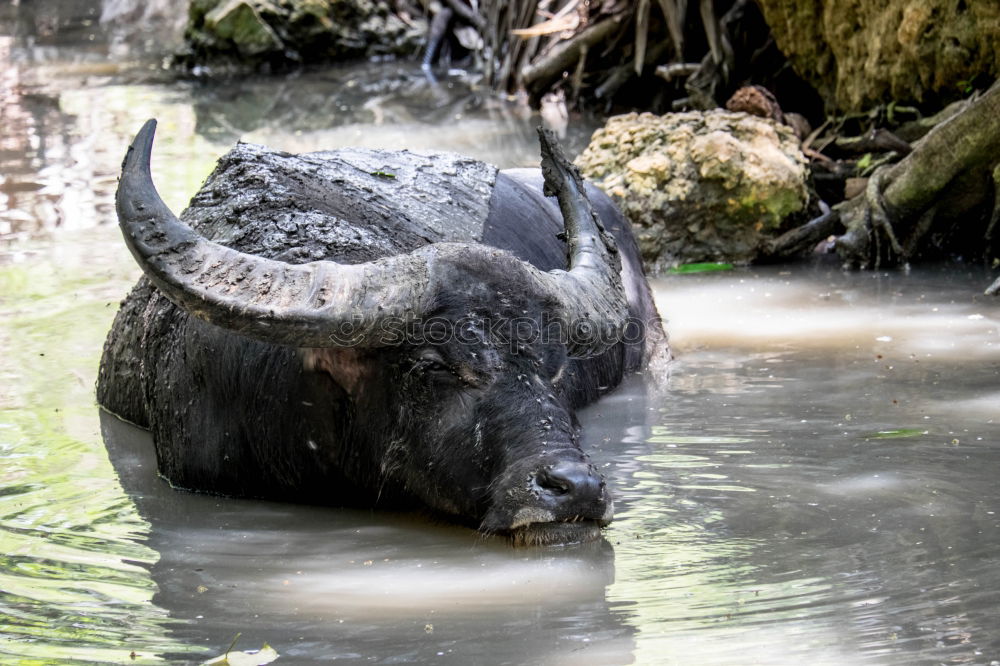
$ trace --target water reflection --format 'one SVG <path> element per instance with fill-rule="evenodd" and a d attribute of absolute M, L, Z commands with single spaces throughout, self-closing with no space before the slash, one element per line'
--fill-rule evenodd
<path fill-rule="evenodd" d="M 121 661 L 135 648 L 147 657 L 170 648 L 165 629 L 166 613 L 149 604 L 156 589 L 145 568 L 155 562 L 158 553 L 140 544 L 147 525 L 136 517 L 130 498 L 108 482 L 107 461 L 88 442 L 93 436 L 80 440 L 66 432 L 66 425 L 86 423 L 90 413 L 53 413 L 51 409 L 32 412 L 22 411 L 14 423 L 7 415 L 2 435 L 4 468 L 0 478 L 0 599 L 0 617 L 6 636 L 0 650 L 9 659 L 35 658 L 44 662 Z M 27 446 L 44 442 L 46 447 Z"/>
<path fill-rule="evenodd" d="M 294 73 L 283 77 L 252 77 L 230 82 L 213 81 L 194 84 L 190 91 L 197 134 L 220 144 L 240 139 L 291 152 L 303 152 L 347 146 L 393 149 L 447 150 L 468 155 L 504 167 L 538 165 L 536 126 L 540 119 L 524 103 L 497 97 L 480 86 L 478 77 L 459 73 L 438 81 L 429 79 L 421 69 L 409 63 L 377 63 Z M 567 141 L 568 149 L 579 152 L 585 146 L 596 121 L 579 117 Z"/>
<path fill-rule="evenodd" d="M 230 82 L 191 82 L 169 85 L 104 83 L 98 89 L 85 88 L 13 94 L 2 107 L 13 131 L 4 133 L 0 165 L 4 177 L 0 192 L 5 199 L 0 211 L 0 239 L 56 228 L 85 228 L 113 221 L 113 195 L 124 149 L 145 118 L 156 117 L 161 121 L 152 173 L 165 200 L 177 211 L 183 208 L 217 161 L 239 138 L 295 153 L 349 146 L 456 151 L 505 167 L 538 164 L 537 143 L 531 113 L 476 89 L 473 82 L 463 79 L 431 84 L 416 66 L 362 65 L 344 70 L 306 73 L 284 78 L 261 78 Z M 569 143 L 578 150 L 585 142 L 591 125 L 580 122 Z"/>
<path fill-rule="evenodd" d="M 157 54 L 179 38 L 180 22 L 164 0 L 142 3 L 131 0 L 49 0 L 45 2 L 17 2 L 0 5 L 0 215 L 0 239 L 16 238 L 48 228 L 87 228 L 109 220 L 110 200 L 108 193 L 115 187 L 118 157 L 109 160 L 106 151 L 119 152 L 121 129 L 110 142 L 107 130 L 86 121 L 102 113 L 102 87 L 117 77 L 160 70 Z M 65 103 L 64 94 L 82 90 L 87 93 L 82 123 L 77 108 Z M 129 17 L 143 19 L 139 22 L 123 20 Z"/>
<path fill-rule="evenodd" d="M 168 204 L 180 211 L 208 174 L 219 156 L 241 139 L 297 153 L 348 146 L 456 151 L 506 167 L 538 164 L 538 150 L 534 127 L 540 120 L 525 105 L 498 98 L 479 86 L 477 77 L 458 73 L 435 82 L 413 63 L 358 64 L 267 76 L 217 80 L 183 79 L 164 69 L 163 55 L 178 46 L 181 23 L 166 2 L 147 4 L 126 0 L 49 3 L 21 3 L 0 17 L 0 160 L 0 239 L 7 242 L 52 229 L 88 228 L 113 221 L 113 195 L 124 150 L 135 131 L 150 116 L 161 120 L 152 174 Z M 581 151 L 596 123 L 590 119 L 578 119 L 567 140 L 570 150 Z"/>

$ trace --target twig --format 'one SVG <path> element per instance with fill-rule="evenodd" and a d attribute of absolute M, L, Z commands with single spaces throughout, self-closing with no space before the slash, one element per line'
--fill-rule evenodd
<path fill-rule="evenodd" d="M 866 178 L 879 169 L 897 162 L 901 156 L 894 152 L 889 152 L 871 161 L 861 172 L 858 176 Z"/>
<path fill-rule="evenodd" d="M 827 164 L 833 164 L 834 160 L 819 152 L 811 148 L 803 147 L 802 151 L 804 155 L 813 160 Z"/>
<path fill-rule="evenodd" d="M 802 146 L 803 152 L 811 148 L 812 144 L 831 123 L 831 118 L 827 117 L 823 123 L 817 128 L 803 141 Z M 817 152 L 821 152 L 820 148 Z"/>
<path fill-rule="evenodd" d="M 579 25 L 579 15 L 575 13 L 561 17 L 550 19 L 527 28 L 512 29 L 511 34 L 521 37 L 534 37 L 575 30 Z"/>
<path fill-rule="evenodd" d="M 894 151 L 904 156 L 913 151 L 909 143 L 901 139 L 891 132 L 880 128 L 862 136 L 854 137 L 837 137 L 833 143 L 836 147 L 846 152 L 860 154 L 872 152 Z"/>
<path fill-rule="evenodd" d="M 713 0 L 700 0 L 699 5 L 700 13 L 707 40 L 709 44 L 711 57 L 716 65 L 722 64 L 723 58 L 723 52 L 720 34 L 722 30 L 721 26 L 716 18 L 714 4 Z"/>
<path fill-rule="evenodd" d="M 571 104 L 574 108 L 578 102 L 580 91 L 582 86 L 585 68 L 585 64 L 589 48 L 588 46 L 584 45 L 580 49 L 579 58 L 577 66 L 571 79 Z"/>
<path fill-rule="evenodd" d="M 679 61 L 682 57 L 684 42 L 683 26 L 685 22 L 687 4 L 685 0 L 659 0 L 659 4 L 666 20 L 668 29 L 675 52 L 675 56 Z"/>
<path fill-rule="evenodd" d="M 637 76 L 641 76 L 645 61 L 648 38 L 649 19 L 650 11 L 650 0 L 639 0 L 635 18 L 635 34 L 634 69 Z"/>
<path fill-rule="evenodd" d="M 686 77 L 698 71 L 701 67 L 700 63 L 671 63 L 656 67 L 655 74 L 669 82 L 675 78 Z"/>
<path fill-rule="evenodd" d="M 575 63 L 582 48 L 592 46 L 607 38 L 615 29 L 619 28 L 625 16 L 617 15 L 591 25 L 571 38 L 563 41 L 555 46 L 551 51 L 538 60 L 523 67 L 521 71 L 521 80 L 525 87 L 538 91 L 570 69 Z"/>

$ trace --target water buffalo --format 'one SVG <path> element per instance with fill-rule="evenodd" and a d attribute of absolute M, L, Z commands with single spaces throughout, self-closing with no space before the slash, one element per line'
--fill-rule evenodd
<path fill-rule="evenodd" d="M 126 154 L 116 199 L 125 242 L 145 274 L 122 304 L 106 342 L 98 382 L 98 400 L 106 410 L 152 431 L 160 474 L 176 487 L 229 495 L 370 506 L 422 507 L 490 534 L 508 534 L 516 544 L 564 543 L 594 539 L 613 516 L 612 499 L 604 479 L 581 450 L 574 411 L 617 385 L 625 374 L 643 369 L 651 357 L 666 358 L 666 341 L 627 225 L 609 198 L 584 182 L 549 135 L 541 131 L 543 169 L 505 171 L 458 155 L 354 150 L 291 155 L 241 143 L 225 156 L 179 219 L 165 206 L 152 183 L 149 164 L 155 121 L 146 123 Z"/>

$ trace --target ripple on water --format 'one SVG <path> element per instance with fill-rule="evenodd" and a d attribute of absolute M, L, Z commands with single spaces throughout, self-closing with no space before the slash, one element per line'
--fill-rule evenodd
<path fill-rule="evenodd" d="M 812 339 L 799 349 L 788 342 L 782 351 L 743 351 L 739 346 L 687 351 L 671 376 L 671 392 L 643 440 L 630 430 L 627 450 L 613 456 L 607 467 L 617 492 L 617 518 L 607 534 L 616 548 L 616 579 L 607 593 L 615 611 L 636 629 L 636 663 L 901 664 L 920 662 L 988 663 L 1000 645 L 993 622 L 1000 595 L 992 582 L 1000 566 L 1000 503 L 993 480 L 1000 471 L 995 456 L 996 434 L 980 386 L 992 397 L 996 373 L 982 364 L 973 340 L 964 365 L 950 366 L 956 357 L 898 367 L 879 350 L 853 347 L 841 350 L 842 340 L 828 340 L 832 351 L 817 350 Z"/>
<path fill-rule="evenodd" d="M 83 442 L 65 433 L 65 422 L 83 416 L 45 410 L 5 410 L 4 446 L 0 455 L 0 506 L 0 619 L 6 639 L 0 643 L 0 654 L 14 660 L 41 659 L 46 663 L 127 662 L 131 651 L 141 656 L 133 663 L 152 663 L 155 653 L 178 647 L 166 638 L 166 614 L 149 604 L 157 589 L 147 570 L 158 556 L 142 544 L 148 527 L 135 513 L 134 507 L 114 481 L 99 442 Z"/>

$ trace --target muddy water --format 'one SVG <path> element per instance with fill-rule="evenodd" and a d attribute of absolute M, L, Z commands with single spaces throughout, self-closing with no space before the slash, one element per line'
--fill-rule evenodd
<path fill-rule="evenodd" d="M 0 149 L 0 534 L 0 662 L 13 663 L 194 663 L 224 652 L 238 634 L 237 651 L 272 645 L 287 663 L 610 664 L 1000 664 L 1000 317 L 1000 305 L 977 295 L 989 280 L 984 270 L 948 267 L 887 274 L 844 274 L 834 267 L 814 266 L 664 278 L 654 283 L 678 355 L 667 393 L 649 396 L 640 377 L 582 414 L 585 442 L 616 491 L 617 517 L 600 544 L 518 552 L 463 530 L 412 516 L 241 501 L 174 492 L 157 479 L 145 433 L 100 414 L 91 395 L 101 343 L 117 304 L 137 273 L 113 226 L 111 202 L 118 164 L 129 135 L 148 116 L 161 118 L 153 172 L 170 204 L 179 209 L 222 153 L 239 137 L 292 151 L 362 145 L 458 150 L 508 166 L 533 162 L 532 117 L 483 95 L 471 81 L 455 78 L 429 83 L 411 68 L 382 64 L 228 83 L 173 80 L 120 32 L 129 26 L 99 21 L 108 5 L 124 13 L 129 3 L 64 3 L 49 22 L 3 7 Z M 580 143 L 588 128 L 581 122 L 569 139 Z"/>

